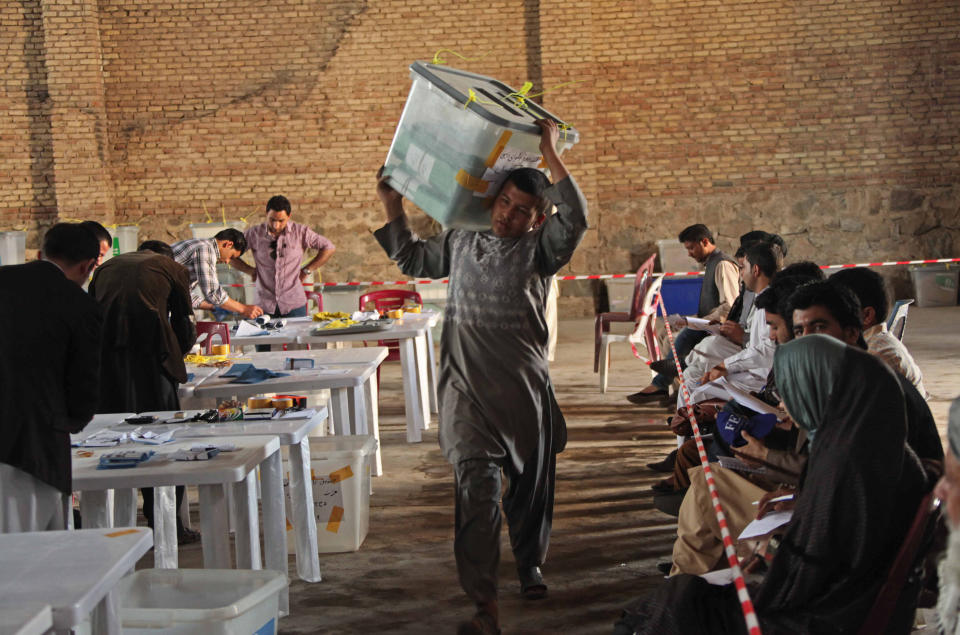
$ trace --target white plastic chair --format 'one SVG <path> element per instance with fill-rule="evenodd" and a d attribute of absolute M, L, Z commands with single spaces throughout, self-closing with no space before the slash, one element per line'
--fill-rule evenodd
<path fill-rule="evenodd" d="M 659 359 L 660 355 L 659 347 L 654 330 L 657 307 L 657 302 L 663 277 L 653 277 L 644 294 L 640 312 L 633 331 L 628 334 L 616 334 L 605 332 L 601 334 L 600 346 L 602 353 L 599 366 L 600 380 L 600 388 L 603 393 L 607 392 L 610 361 L 610 345 L 616 342 L 629 342 L 634 356 L 645 363 Z M 648 358 L 641 356 L 637 350 L 637 343 L 642 344 L 646 350 Z"/>
<path fill-rule="evenodd" d="M 887 328 L 889 332 L 899 340 L 902 340 L 908 314 L 909 305 L 913 303 L 915 299 L 904 299 L 902 300 L 897 300 L 887 320 Z"/>

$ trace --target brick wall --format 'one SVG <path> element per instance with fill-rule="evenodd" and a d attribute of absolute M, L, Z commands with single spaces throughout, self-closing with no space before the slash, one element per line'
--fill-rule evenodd
<path fill-rule="evenodd" d="M 258 219 L 268 196 L 283 192 L 293 201 L 295 218 L 313 225 L 338 243 L 339 252 L 325 270 L 328 280 L 398 277 L 367 233 L 381 218 L 372 177 L 386 153 L 409 86 L 408 64 L 445 48 L 483 59 L 467 62 L 445 53 L 451 65 L 496 77 L 515 86 L 530 78 L 537 91 L 575 79 L 581 82 L 543 95 L 544 105 L 575 124 L 583 138 L 567 159 L 590 200 L 593 226 L 569 268 L 575 273 L 625 271 L 688 223 L 703 221 L 715 228 L 724 247 L 754 226 L 783 233 L 792 244 L 791 257 L 814 257 L 821 261 L 958 255 L 960 243 L 960 9 L 953 0 L 907 3 L 885 0 L 775 2 L 558 0 L 434 3 L 410 1 L 253 1 L 24 0 L 0 6 L 5 77 L 0 103 L 9 115 L 0 122 L 0 165 L 9 176 L 0 196 L 0 229 L 49 223 L 50 211 L 141 225 L 141 235 L 172 241 L 189 235 L 189 223 L 217 217 Z"/>

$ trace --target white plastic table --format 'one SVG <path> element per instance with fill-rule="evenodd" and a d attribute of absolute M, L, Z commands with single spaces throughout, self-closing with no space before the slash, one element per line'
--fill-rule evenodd
<path fill-rule="evenodd" d="M 0 635 L 44 635 L 53 628 L 52 609 L 47 603 L 42 605 L 21 605 L 7 607 L 0 605 Z"/>
<path fill-rule="evenodd" d="M 421 442 L 423 430 L 429 429 L 431 411 L 436 411 L 436 371 L 433 360 L 431 328 L 440 318 L 440 314 L 435 312 L 408 314 L 394 322 L 390 328 L 382 331 L 359 333 L 333 333 L 322 335 L 311 335 L 312 324 L 304 327 L 297 341 L 301 343 L 320 344 L 331 342 L 397 340 L 399 346 L 405 403 L 405 410 L 408 442 Z"/>
<path fill-rule="evenodd" d="M 366 349 L 328 351 L 324 350 L 304 350 L 281 352 L 248 353 L 237 359 L 237 363 L 252 363 L 257 367 L 286 372 L 286 376 L 269 379 L 255 384 L 233 384 L 233 378 L 221 376 L 230 368 L 220 369 L 194 388 L 193 398 L 219 400 L 230 398 L 245 399 L 255 395 L 329 389 L 331 396 L 329 408 L 334 432 L 338 434 L 371 434 L 378 440 L 378 447 L 371 463 L 371 473 L 375 476 L 382 476 L 382 458 L 379 446 L 379 422 L 377 400 L 376 369 L 387 355 L 387 348 L 374 347 Z M 318 368 L 301 370 L 283 370 L 283 360 L 289 357 L 313 358 Z M 342 363 L 328 363 L 328 360 L 342 360 L 348 358 L 353 361 Z"/>
<path fill-rule="evenodd" d="M 178 562 L 174 499 L 174 486 L 199 486 L 204 568 L 230 568 L 229 540 L 224 486 L 232 486 L 235 527 L 235 549 L 238 568 L 260 569 L 261 561 L 256 492 L 256 467 L 260 467 L 267 567 L 287 574 L 287 555 L 280 448 L 277 436 L 216 436 L 216 444 L 234 444 L 236 451 L 221 453 L 207 461 L 179 461 L 151 460 L 134 468 L 97 470 L 98 457 L 117 448 L 72 448 L 73 466 L 73 488 L 81 493 L 81 512 L 86 526 L 108 526 L 113 524 L 110 490 L 116 490 L 119 525 L 134 526 L 136 515 L 136 500 L 134 488 L 154 487 L 154 557 L 157 568 L 177 568 Z M 180 448 L 189 449 L 198 440 L 187 439 L 149 448 L 165 454 Z"/>
<path fill-rule="evenodd" d="M 291 509 L 297 538 L 296 560 L 298 576 L 306 582 L 320 582 L 321 577 L 317 545 L 317 533 L 310 468 L 310 456 L 309 433 L 324 423 L 327 417 L 327 409 L 321 405 L 312 418 L 235 422 L 175 424 L 187 426 L 174 432 L 174 439 L 201 438 L 213 440 L 221 436 L 276 435 L 281 445 L 288 446 L 289 452 Z M 163 420 L 172 417 L 174 412 L 149 412 Z M 145 430 L 164 431 L 171 423 L 155 426 L 144 426 Z M 200 411 L 184 411 L 187 416 L 192 416 Z"/>
<path fill-rule="evenodd" d="M 153 537 L 147 528 L 92 529 L 22 533 L 0 535 L 0 615 L 11 608 L 38 610 L 44 605 L 51 606 L 53 627 L 57 633 L 66 633 L 80 624 L 92 613 L 92 633 L 112 635 L 120 634 L 120 624 L 111 592 L 116 584 L 153 545 Z"/>

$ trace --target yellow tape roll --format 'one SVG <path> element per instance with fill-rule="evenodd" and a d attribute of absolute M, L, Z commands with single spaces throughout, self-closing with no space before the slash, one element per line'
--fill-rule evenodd
<path fill-rule="evenodd" d="M 404 312 L 403 309 L 396 309 L 387 311 L 387 317 L 391 318 L 396 319 L 402 318 Z"/>
<path fill-rule="evenodd" d="M 211 348 L 211 353 L 214 355 L 228 355 L 230 351 L 230 347 L 229 344 L 221 344 L 219 345 L 213 345 Z"/>
<path fill-rule="evenodd" d="M 274 399 L 272 402 L 273 407 L 277 409 L 287 409 L 292 408 L 294 404 L 293 399 L 287 398 L 281 399 Z"/>
<path fill-rule="evenodd" d="M 273 407 L 273 398 L 252 397 L 247 399 L 247 409 L 258 409 L 269 408 Z"/>

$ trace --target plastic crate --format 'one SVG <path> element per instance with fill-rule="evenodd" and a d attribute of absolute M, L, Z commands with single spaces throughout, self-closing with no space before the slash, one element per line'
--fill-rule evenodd
<path fill-rule="evenodd" d="M 912 267 L 910 271 L 915 293 L 917 307 L 955 306 L 958 302 L 958 280 L 960 280 L 960 268 L 943 265 Z"/>
<path fill-rule="evenodd" d="M 410 66 L 412 85 L 384 166 L 384 173 L 392 187 L 444 226 L 480 230 L 490 229 L 490 206 L 506 174 L 517 167 L 538 167 L 543 161 L 539 150 L 540 130 L 533 120 L 544 118 L 559 119 L 533 102 L 525 100 L 525 108 L 519 108 L 509 96 L 515 89 L 493 79 L 443 66 L 416 62 Z M 563 123 L 565 129 L 558 143 L 558 151 L 562 152 L 580 140 L 577 131 Z"/>
<path fill-rule="evenodd" d="M 5 231 L 0 233 L 0 266 L 9 265 L 23 264 L 25 260 L 26 231 Z"/>
<path fill-rule="evenodd" d="M 127 635 L 155 635 L 160 633 L 182 635 L 274 635 L 277 631 L 279 593 L 288 585 L 287 577 L 275 571 L 264 570 L 169 569 L 143 569 L 124 578 L 118 583 L 116 597 L 123 633 Z"/>
<path fill-rule="evenodd" d="M 700 294 L 703 282 L 702 276 L 695 277 L 665 278 L 661 287 L 661 293 L 666 311 L 670 314 L 687 315 L 696 316 L 698 311 Z"/>

